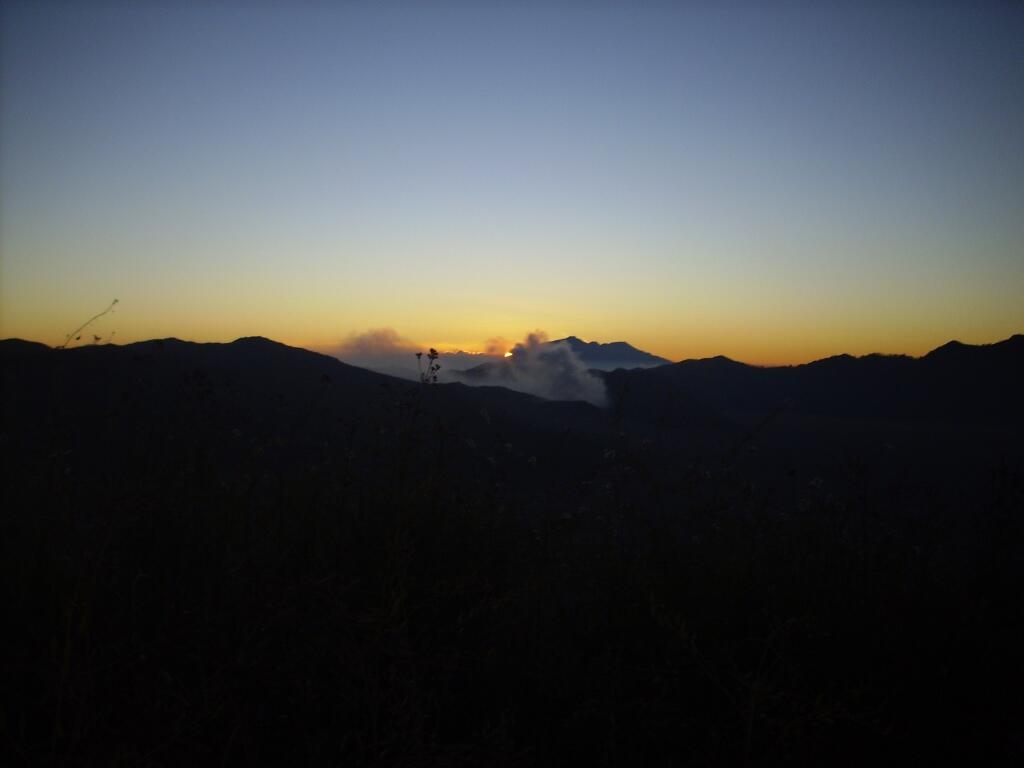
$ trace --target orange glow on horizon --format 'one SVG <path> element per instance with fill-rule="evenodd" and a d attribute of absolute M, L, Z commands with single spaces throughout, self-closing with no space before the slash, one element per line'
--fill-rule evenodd
<path fill-rule="evenodd" d="M 1024 313 L 991 306 L 957 308 L 936 319 L 934 310 L 924 304 L 898 315 L 854 308 L 832 313 L 795 304 L 785 314 L 773 307 L 743 308 L 733 299 L 679 307 L 674 318 L 649 312 L 646 305 L 618 307 L 616 315 L 566 304 L 558 313 L 529 301 L 521 311 L 494 316 L 469 304 L 424 320 L 403 307 L 360 305 L 349 309 L 331 301 L 283 302 L 268 310 L 230 294 L 210 311 L 199 301 L 180 305 L 157 297 L 125 299 L 121 290 L 115 311 L 98 319 L 86 332 L 121 345 L 150 339 L 174 337 L 195 342 L 229 342 L 244 336 L 263 336 L 290 345 L 335 355 L 348 337 L 373 329 L 395 329 L 394 354 L 434 348 L 445 354 L 507 356 L 515 341 L 540 327 L 552 340 L 574 335 L 586 341 L 605 343 L 620 341 L 673 362 L 721 355 L 751 365 L 772 366 L 801 364 L 840 354 L 859 356 L 875 353 L 920 356 L 954 339 L 968 344 L 992 344 L 1024 331 Z M 63 342 L 67 332 L 105 308 L 107 301 L 76 295 L 33 296 L 5 291 L 0 309 L 0 338 L 20 338 L 55 346 Z"/>

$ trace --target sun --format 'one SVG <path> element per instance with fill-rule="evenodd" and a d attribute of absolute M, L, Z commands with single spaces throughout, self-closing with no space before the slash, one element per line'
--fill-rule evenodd
<path fill-rule="evenodd" d="M 513 356 L 513 352 L 512 351 L 508 351 L 504 353 L 504 357 L 507 358 L 509 358 Z"/>

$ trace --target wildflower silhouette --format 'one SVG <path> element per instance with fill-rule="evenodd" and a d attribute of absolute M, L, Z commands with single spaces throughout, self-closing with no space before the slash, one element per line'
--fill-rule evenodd
<path fill-rule="evenodd" d="M 437 361 L 439 357 L 439 353 L 434 348 L 430 348 L 427 354 L 428 365 L 424 371 L 422 364 L 423 352 L 415 352 L 420 370 L 420 379 L 423 384 L 436 384 L 438 380 L 437 372 L 440 370 L 441 366 Z"/>

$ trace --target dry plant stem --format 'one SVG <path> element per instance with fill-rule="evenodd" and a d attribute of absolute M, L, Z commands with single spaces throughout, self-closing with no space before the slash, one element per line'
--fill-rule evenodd
<path fill-rule="evenodd" d="M 92 317 L 76 329 L 67 335 L 65 341 L 56 348 L 59 349 L 65 349 L 72 340 L 76 340 L 80 333 L 92 323 L 96 320 L 102 317 L 112 311 L 114 306 L 118 304 L 118 299 L 115 298 L 105 310 Z"/>

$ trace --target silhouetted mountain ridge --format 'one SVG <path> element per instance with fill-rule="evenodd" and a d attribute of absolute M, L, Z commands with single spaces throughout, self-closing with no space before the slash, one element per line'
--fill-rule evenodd
<path fill-rule="evenodd" d="M 598 369 L 612 369 L 620 367 L 647 367 L 665 364 L 671 362 L 664 358 L 639 349 L 624 341 L 618 341 L 603 343 L 593 341 L 587 342 L 575 336 L 570 336 L 563 339 L 552 340 L 550 344 L 566 343 L 588 367 Z"/>
<path fill-rule="evenodd" d="M 783 410 L 845 418 L 916 419 L 947 421 L 1021 419 L 1023 403 L 1018 391 L 1024 370 L 1024 336 L 1017 335 L 995 344 L 973 346 L 952 341 L 919 358 L 875 353 L 859 357 L 844 354 L 794 366 L 762 367 L 736 362 L 724 357 L 691 360 L 641 371 L 618 371 L 603 375 L 621 414 L 651 420 L 654 411 L 673 398 L 687 399 L 722 413 L 756 416 Z"/>
<path fill-rule="evenodd" d="M 546 342 L 540 347 L 559 345 L 568 346 L 579 360 L 591 370 L 615 370 L 621 368 L 647 368 L 668 364 L 669 360 L 638 349 L 627 342 L 621 341 L 606 343 L 584 341 L 575 336 L 571 336 Z M 512 360 L 507 360 L 485 362 L 464 370 L 449 371 L 455 378 L 470 382 L 486 380 L 500 384 L 502 380 L 508 380 L 507 372 Z"/>
<path fill-rule="evenodd" d="M 245 337 L 229 343 L 195 343 L 169 337 L 123 345 L 92 345 L 60 350 L 21 340 L 0 341 L 5 430 L 22 436 L 24 456 L 32 456 L 31 447 L 74 425 L 70 439 L 86 468 L 104 457 L 88 448 L 94 434 L 123 447 L 148 439 L 177 441 L 160 449 L 174 455 L 181 440 L 200 441 L 219 462 L 231 463 L 236 431 L 250 439 L 289 447 L 273 449 L 281 462 L 304 464 L 324 446 L 344 439 L 366 447 L 364 462 L 406 433 L 434 424 L 451 461 L 470 467 L 487 457 L 497 443 L 509 456 L 542 458 L 554 450 L 566 452 L 576 466 L 599 458 L 604 439 L 614 427 L 607 413 L 586 403 L 554 402 L 498 387 L 470 387 L 459 383 L 428 386 L 355 367 L 325 355 L 259 337 Z"/>

